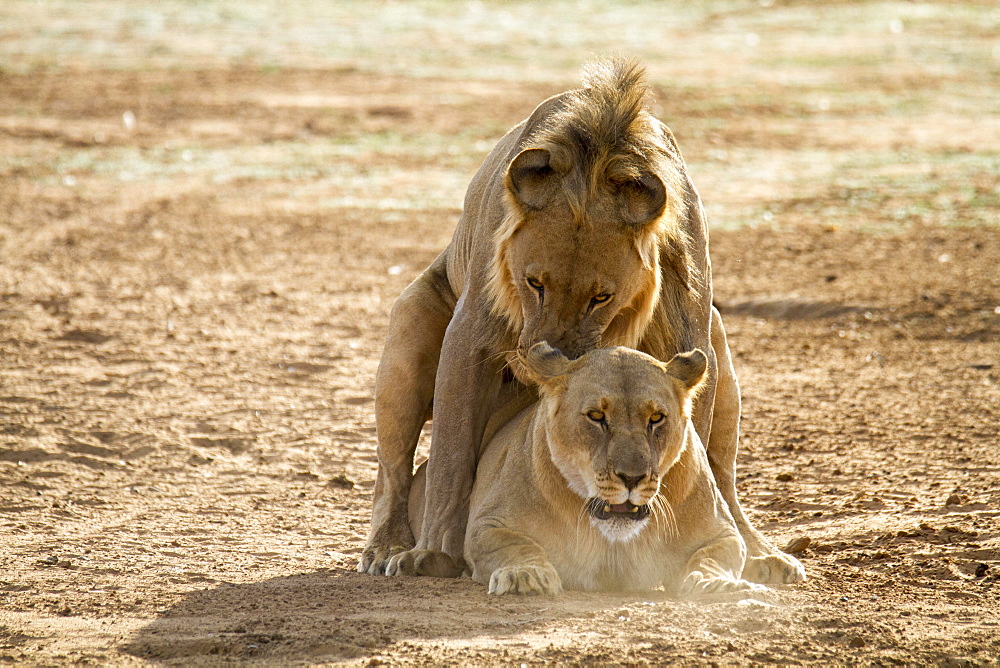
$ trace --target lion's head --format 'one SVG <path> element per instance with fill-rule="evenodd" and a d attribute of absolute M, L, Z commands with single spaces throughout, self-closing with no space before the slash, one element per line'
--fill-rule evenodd
<path fill-rule="evenodd" d="M 679 460 L 685 446 L 692 401 L 706 375 L 707 359 L 700 349 L 677 355 L 666 364 L 638 351 L 620 347 L 598 349 L 572 361 L 546 343 L 538 343 L 520 357 L 523 366 L 540 387 L 550 456 L 572 491 L 584 500 L 592 522 L 610 541 L 626 541 L 637 535 L 648 522 L 651 506 L 655 504 L 663 475 Z"/>
<path fill-rule="evenodd" d="M 545 340 L 572 359 L 596 347 L 610 345 L 636 347 L 650 321 L 660 295 L 661 254 L 665 248 L 684 248 L 678 218 L 683 202 L 682 176 L 656 123 L 644 107 L 646 91 L 641 68 L 628 62 L 596 65 L 581 89 L 567 94 L 547 124 L 529 138 L 506 172 L 507 218 L 497 231 L 488 287 L 494 309 L 517 333 L 519 350 Z"/>

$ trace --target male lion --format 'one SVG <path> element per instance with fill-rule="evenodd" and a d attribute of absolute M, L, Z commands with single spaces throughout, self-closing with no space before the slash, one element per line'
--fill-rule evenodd
<path fill-rule="evenodd" d="M 702 350 L 676 355 L 667 365 L 639 352 L 621 347 L 597 349 L 572 362 L 545 343 L 538 343 L 520 361 L 540 389 L 541 399 L 499 428 L 482 453 L 471 498 L 465 553 L 475 580 L 488 585 L 490 594 L 559 594 L 563 588 L 582 590 L 638 590 L 663 585 L 668 593 L 686 597 L 767 590 L 740 578 L 745 558 L 745 544 L 716 485 L 704 449 L 690 418 L 692 401 L 705 376 L 707 360 Z M 419 536 L 425 471 L 420 467 L 410 495 L 410 525 Z"/>
<path fill-rule="evenodd" d="M 572 360 L 597 347 L 624 345 L 667 361 L 678 352 L 700 348 L 707 354 L 706 385 L 693 406 L 692 421 L 704 444 L 715 478 L 750 553 L 743 577 L 758 582 L 793 582 L 805 578 L 799 561 L 776 550 L 744 517 L 736 496 L 734 467 L 738 443 L 740 396 L 720 315 L 713 307 L 707 229 L 701 204 L 670 130 L 646 111 L 644 71 L 634 63 L 609 61 L 591 67 L 582 87 L 550 98 L 500 140 L 472 180 L 452 242 L 395 302 L 375 388 L 379 467 L 373 498 L 372 528 L 358 568 L 369 573 L 457 576 L 464 570 L 463 551 L 469 499 L 487 420 L 529 383 L 511 363 L 517 352 L 545 340 Z M 422 426 L 433 415 L 424 518 L 418 542 L 406 519 L 415 448 Z"/>

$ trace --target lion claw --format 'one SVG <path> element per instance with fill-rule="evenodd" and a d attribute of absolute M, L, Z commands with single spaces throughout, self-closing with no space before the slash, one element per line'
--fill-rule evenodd
<path fill-rule="evenodd" d="M 460 558 L 455 558 L 443 551 L 422 549 L 411 549 L 394 554 L 388 561 L 384 571 L 387 576 L 423 576 L 453 578 L 461 576 L 465 570 L 465 562 Z"/>
<path fill-rule="evenodd" d="M 387 566 L 393 556 L 406 550 L 408 548 L 398 545 L 394 546 L 367 548 L 363 551 L 357 568 L 358 572 L 373 575 L 385 575 Z"/>

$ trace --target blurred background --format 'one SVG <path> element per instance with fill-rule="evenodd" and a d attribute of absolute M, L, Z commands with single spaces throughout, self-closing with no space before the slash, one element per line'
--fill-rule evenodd
<path fill-rule="evenodd" d="M 4 146 L 4 168 L 85 181 L 92 175 L 112 173 L 132 183 L 199 178 L 223 182 L 239 178 L 261 181 L 256 197 L 309 198 L 314 205 L 373 204 L 381 208 L 458 206 L 469 176 L 492 143 L 542 97 L 574 85 L 581 64 L 596 56 L 621 53 L 644 61 L 658 90 L 655 111 L 673 128 L 697 173 L 715 224 L 727 226 L 813 217 L 818 223 L 881 226 L 912 222 L 954 223 L 985 222 L 998 204 L 996 147 L 1000 142 L 995 86 L 1000 74 L 1000 11 L 994 2 L 782 2 L 777 0 L 697 2 L 362 2 L 174 0 L 153 3 L 58 0 L 7 0 L 0 12 L 0 67 L 7 77 L 2 123 L 7 137 L 41 118 L 72 124 L 83 145 L 53 153 L 48 146 Z M 402 163 L 364 173 L 351 163 L 370 154 Z M 270 133 L 266 151 L 249 125 Z M 274 176 L 283 181 L 277 192 L 265 184 Z"/>

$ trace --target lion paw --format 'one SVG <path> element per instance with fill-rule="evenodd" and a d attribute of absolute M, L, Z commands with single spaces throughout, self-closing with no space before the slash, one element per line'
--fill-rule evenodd
<path fill-rule="evenodd" d="M 561 580 L 557 572 L 550 566 L 510 566 L 497 569 L 491 575 L 488 592 L 495 595 L 514 594 L 530 595 L 547 594 L 560 594 L 562 590 Z"/>
<path fill-rule="evenodd" d="M 465 569 L 464 561 L 460 558 L 455 558 L 442 551 L 422 549 L 411 549 L 394 554 L 389 560 L 385 568 L 385 574 L 391 576 L 424 576 L 452 578 L 461 576 Z"/>
<path fill-rule="evenodd" d="M 790 584 L 803 581 L 807 578 L 805 570 L 800 561 L 791 555 L 780 552 L 764 556 L 749 557 L 746 562 L 742 576 L 746 579 L 756 583 L 769 584 Z"/>
<path fill-rule="evenodd" d="M 381 546 L 366 547 L 362 553 L 357 569 L 361 573 L 366 573 L 372 575 L 382 575 L 386 574 L 386 568 L 390 560 L 393 556 L 406 550 L 406 547 L 399 545 Z"/>

